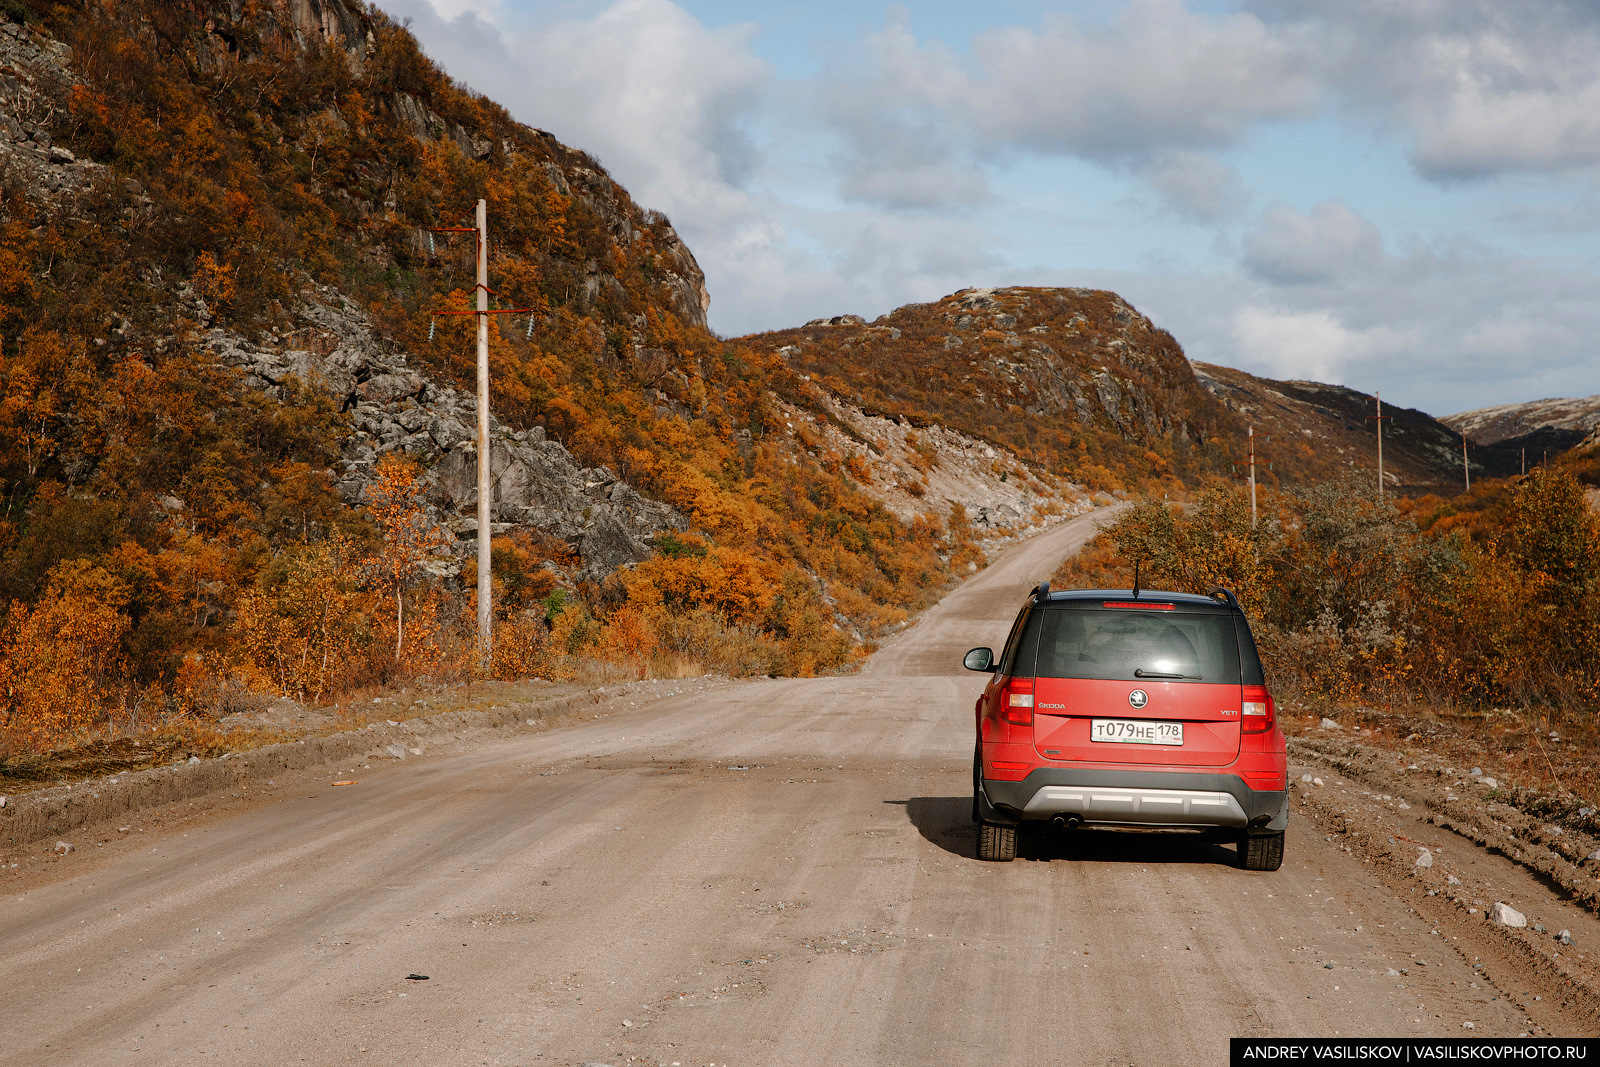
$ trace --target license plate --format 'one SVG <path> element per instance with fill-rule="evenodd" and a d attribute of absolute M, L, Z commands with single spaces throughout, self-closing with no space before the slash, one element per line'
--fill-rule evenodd
<path fill-rule="evenodd" d="M 1091 722 L 1091 742 L 1105 742 L 1181 746 L 1183 742 L 1183 723 L 1140 720 L 1124 720 L 1096 719 Z"/>

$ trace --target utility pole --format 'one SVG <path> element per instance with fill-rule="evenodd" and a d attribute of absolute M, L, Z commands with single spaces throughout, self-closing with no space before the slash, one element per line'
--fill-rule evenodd
<path fill-rule="evenodd" d="M 1376 414 L 1367 418 L 1375 421 L 1377 433 L 1378 487 L 1378 494 L 1380 501 L 1384 498 L 1383 445 L 1382 424 L 1383 420 L 1391 417 L 1383 415 L 1381 407 L 1381 394 L 1375 390 Z"/>
<path fill-rule="evenodd" d="M 1466 492 L 1470 493 L 1470 468 L 1468 460 L 1468 448 L 1467 439 L 1463 431 L 1461 435 L 1462 439 L 1463 468 L 1464 472 Z"/>
<path fill-rule="evenodd" d="M 1255 448 L 1254 443 L 1255 439 L 1253 425 L 1248 430 L 1249 454 L 1249 479 L 1251 500 L 1252 522 L 1253 529 L 1257 524 L 1257 505 Z"/>
<path fill-rule="evenodd" d="M 491 463 L 488 346 L 488 298 L 486 200 L 478 199 L 476 213 L 477 247 L 477 387 L 478 391 L 477 550 L 478 627 L 480 668 L 487 671 L 492 658 L 491 495 Z"/>
<path fill-rule="evenodd" d="M 490 310 L 489 304 L 486 200 L 478 199 L 474 227 L 435 227 L 431 232 L 474 234 L 476 244 L 476 309 L 472 311 L 436 311 L 436 315 L 475 315 L 477 320 L 477 533 L 478 655 L 480 669 L 487 671 L 492 661 L 492 484 L 489 399 L 488 316 L 494 314 L 532 313 L 532 309 L 520 308 Z"/>

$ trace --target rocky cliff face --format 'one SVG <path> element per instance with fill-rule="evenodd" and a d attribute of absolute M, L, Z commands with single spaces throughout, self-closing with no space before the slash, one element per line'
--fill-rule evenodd
<path fill-rule="evenodd" d="M 67 46 L 18 22 L 0 21 L 0 184 L 44 200 L 58 201 L 86 191 L 108 169 L 91 161 L 79 159 L 69 148 L 52 144 L 50 126 L 63 95 L 76 80 L 70 71 L 71 51 Z"/>
<path fill-rule="evenodd" d="M 425 90 L 440 84 L 419 55 L 408 69 L 408 37 L 357 0 L 165 0 L 119 6 L 89 5 L 111 27 L 167 64 L 165 75 L 227 86 L 252 77 L 270 94 L 281 80 L 314 75 L 318 57 L 336 57 L 359 87 L 372 136 L 391 152 L 349 162 L 343 174 L 304 170 L 306 204 L 318 197 L 342 221 L 358 276 L 402 278 L 428 261 L 427 229 L 404 223 L 400 191 L 437 196 L 415 174 L 419 154 L 449 144 L 462 160 L 491 161 L 503 175 L 536 173 L 562 211 L 554 225 L 565 240 L 540 246 L 524 235 L 523 249 L 543 249 L 525 275 L 558 279 L 564 304 L 549 317 L 593 334 L 588 318 L 636 335 L 649 314 L 676 318 L 689 329 L 703 329 L 709 300 L 700 269 L 665 217 L 641 209 L 591 158 L 455 89 L 438 108 Z M 324 391 L 350 419 L 334 479 L 343 500 L 363 503 L 378 454 L 396 449 L 422 463 L 433 520 L 459 536 L 459 555 L 446 571 L 476 550 L 476 404 L 372 323 L 360 300 L 289 265 L 296 294 L 244 322 L 197 272 L 186 278 L 182 263 L 150 262 L 141 267 L 137 331 L 126 321 L 93 342 L 122 359 L 197 341 L 219 362 L 243 370 L 245 385 L 282 396 L 290 376 Z M 129 233 L 143 228 L 166 207 L 145 195 L 144 184 L 53 140 L 52 132 L 81 131 L 85 100 L 98 101 L 95 79 L 75 66 L 74 51 L 33 18 L 21 23 L 0 12 L 0 184 L 15 198 L 3 217 L 36 212 L 57 222 L 103 209 L 108 189 L 120 199 Z M 494 518 L 497 532 L 524 525 L 569 543 L 583 559 L 575 580 L 596 580 L 650 554 L 650 536 L 689 525 L 673 508 L 644 497 L 604 467 L 586 467 L 536 425 L 517 429 L 496 422 L 493 431 Z M 256 138 L 257 165 L 279 150 L 353 155 L 362 132 L 339 106 L 306 115 L 284 112 L 225 116 L 246 126 L 233 140 Z M 618 274 L 618 263 L 648 264 L 648 283 Z M 68 481 L 84 482 L 89 472 L 76 469 Z M 382 300 L 390 297 L 381 285 L 368 287 Z"/>
<path fill-rule="evenodd" d="M 421 463 L 431 521 L 459 538 L 455 558 L 442 561 L 440 572 L 458 572 L 463 558 L 475 557 L 477 529 L 477 398 L 440 384 L 410 367 L 405 352 L 377 337 L 358 307 L 335 291 L 324 287 L 297 309 L 301 328 L 255 342 L 219 326 L 204 333 L 201 343 L 219 362 L 244 370 L 246 384 L 284 398 L 290 377 L 322 391 L 348 414 L 351 428 L 335 473 L 338 491 L 348 505 L 365 504 L 379 455 L 397 450 Z M 625 564 L 650 558 L 649 538 L 666 531 L 687 529 L 688 521 L 672 507 L 644 497 L 604 467 L 583 468 L 563 445 L 547 439 L 541 427 L 515 432 L 491 415 L 491 515 L 495 534 L 524 525 L 566 542 L 582 558 L 576 581 L 598 581 Z"/>

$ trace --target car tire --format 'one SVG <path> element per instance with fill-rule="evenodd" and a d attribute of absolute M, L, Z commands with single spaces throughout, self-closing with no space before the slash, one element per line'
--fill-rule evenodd
<path fill-rule="evenodd" d="M 978 844 L 978 858 L 985 861 L 998 862 L 1009 862 L 1016 858 L 1018 828 L 980 822 Z"/>
<path fill-rule="evenodd" d="M 1259 871 L 1277 871 L 1282 864 L 1284 843 L 1284 833 L 1280 831 L 1275 833 L 1248 835 L 1239 844 L 1240 863 L 1244 870 Z"/>

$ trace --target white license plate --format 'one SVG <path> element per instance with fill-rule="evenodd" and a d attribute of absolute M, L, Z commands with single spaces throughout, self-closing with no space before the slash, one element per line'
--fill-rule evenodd
<path fill-rule="evenodd" d="M 1091 723 L 1091 742 L 1106 742 L 1181 746 L 1183 742 L 1183 723 L 1136 720 L 1094 719 Z"/>

